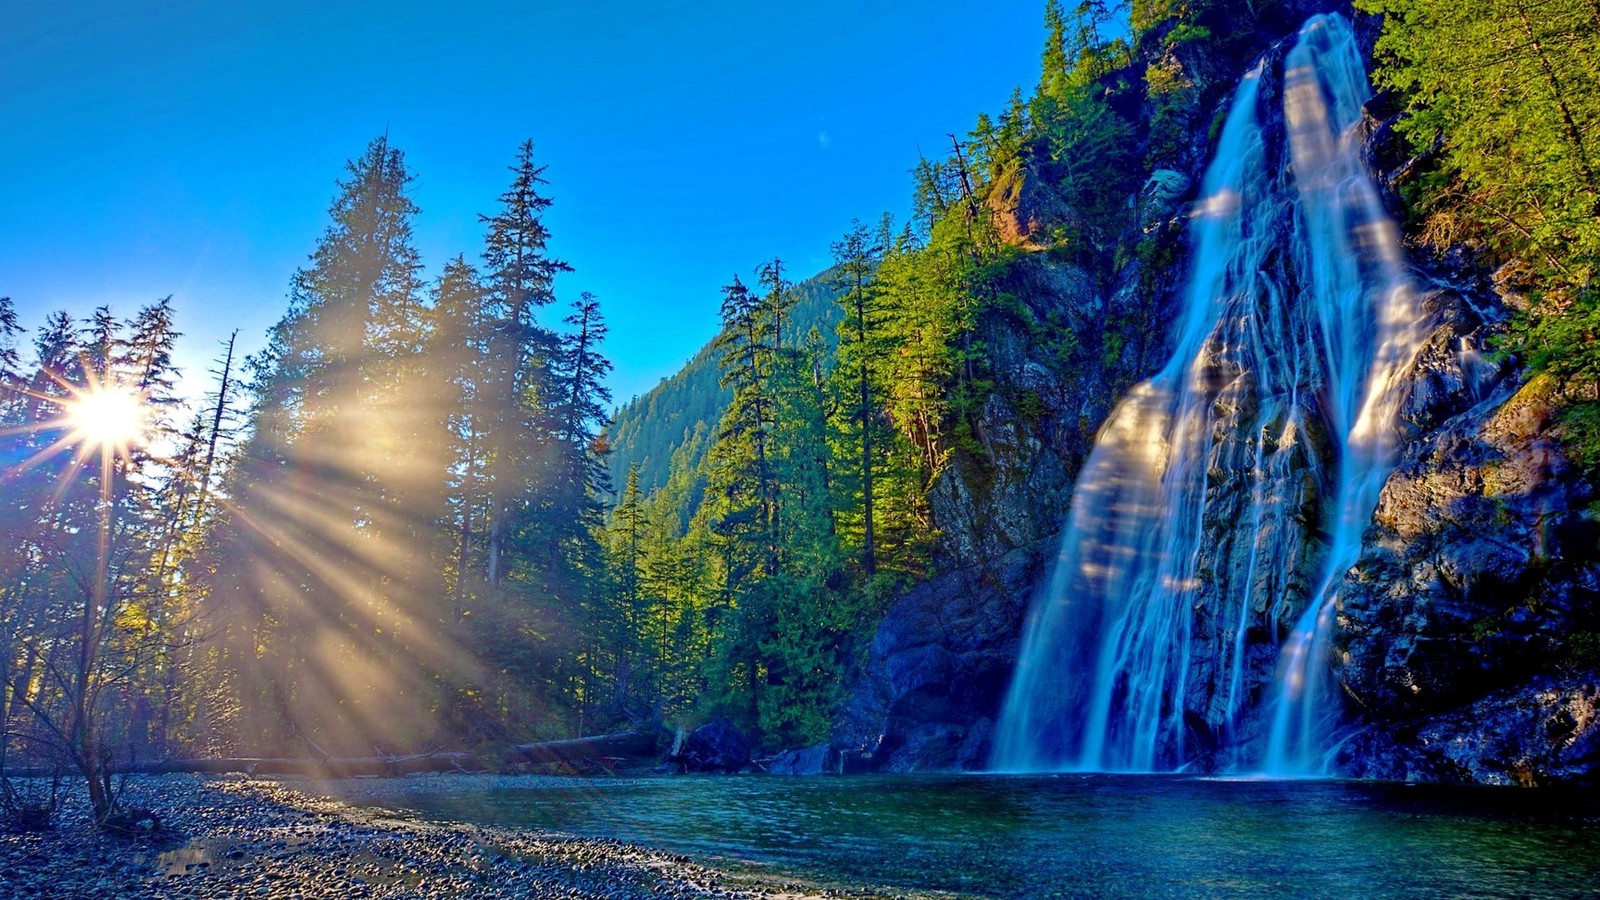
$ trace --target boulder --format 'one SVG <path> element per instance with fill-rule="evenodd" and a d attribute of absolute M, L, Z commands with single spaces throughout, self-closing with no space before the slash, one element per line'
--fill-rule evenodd
<path fill-rule="evenodd" d="M 839 772 L 838 755 L 825 743 L 801 749 L 785 751 L 775 757 L 768 768 L 769 774 L 799 776 L 829 774 Z"/>
<path fill-rule="evenodd" d="M 1186 174 L 1170 169 L 1156 169 L 1147 179 L 1140 192 L 1138 200 L 1139 225 L 1142 233 L 1150 233 L 1178 214 L 1180 204 L 1191 188 L 1192 181 Z"/>
<path fill-rule="evenodd" d="M 1349 774 L 1394 780 L 1528 786 L 1567 784 L 1582 787 L 1600 787 L 1600 672 L 1587 670 L 1555 675 L 1539 675 L 1526 684 L 1494 692 L 1447 713 L 1413 722 L 1406 728 L 1365 731 L 1343 748 L 1344 767 Z"/>
<path fill-rule="evenodd" d="M 752 748 L 749 739 L 726 718 L 720 717 L 694 730 L 668 758 L 687 772 L 739 772 L 751 762 Z"/>

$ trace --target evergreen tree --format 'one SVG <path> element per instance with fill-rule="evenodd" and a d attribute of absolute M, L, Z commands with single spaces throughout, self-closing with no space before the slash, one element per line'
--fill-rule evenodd
<path fill-rule="evenodd" d="M 785 746 L 808 745 L 826 738 L 850 660 L 846 635 L 857 623 L 852 606 L 836 592 L 840 560 L 834 516 L 831 463 L 828 439 L 826 382 L 822 364 L 824 343 L 819 332 L 813 331 L 804 345 L 778 356 L 772 380 L 774 407 L 772 442 L 774 477 L 783 490 L 774 525 L 779 549 L 778 567 L 763 586 L 770 618 L 758 640 L 760 667 L 767 674 L 758 687 L 759 726 L 768 739 Z"/>
<path fill-rule="evenodd" d="M 491 587 L 497 587 L 506 574 L 508 553 L 516 530 L 527 522 L 526 500 L 548 485 L 553 456 L 552 440 L 538 425 L 550 401 L 547 365 L 557 346 L 554 334 L 536 322 L 536 310 L 554 301 L 554 278 L 571 267 L 548 254 L 549 233 L 541 218 L 553 201 L 540 193 L 546 167 L 535 165 L 531 139 L 519 147 L 511 186 L 500 196 L 501 211 L 480 218 L 487 226 L 485 257 L 487 284 L 499 313 L 489 345 L 489 373 L 486 386 L 498 402 L 490 432 L 488 487 L 491 502 L 486 577 Z"/>
<path fill-rule="evenodd" d="M 638 468 L 637 463 L 630 468 L 625 486 L 619 502 L 612 512 L 610 524 L 610 542 L 611 564 L 617 590 L 617 602 L 620 607 L 618 618 L 624 623 L 628 638 L 614 645 L 624 667 L 631 664 L 631 645 L 641 633 L 646 579 L 645 568 L 645 554 L 650 524 L 645 507 L 645 498 L 640 486 Z M 665 662 L 658 657 L 657 666 Z"/>
<path fill-rule="evenodd" d="M 566 542 L 585 540 L 600 521 L 598 498 L 611 490 L 597 442 L 598 430 L 607 422 L 606 406 L 612 398 L 604 380 L 611 370 L 611 363 L 598 350 L 608 331 L 595 296 L 585 291 L 572 305 L 573 312 L 563 320 L 572 330 L 562 336 L 549 367 L 551 390 L 551 426 L 557 462 L 553 470 L 549 524 L 559 530 L 555 540 Z"/>
<path fill-rule="evenodd" d="M 292 280 L 290 312 L 273 330 L 268 348 L 249 363 L 253 374 L 251 432 L 228 488 L 237 509 L 224 536 L 221 584 L 241 619 L 232 626 L 240 646 L 233 654 L 248 721 L 243 731 L 249 744 L 300 739 L 414 741 L 424 730 L 436 675 L 453 665 L 448 653 L 428 639 L 433 603 L 442 592 L 433 568 L 443 501 L 436 475 L 443 466 L 444 435 L 437 408 L 427 403 L 430 375 L 420 356 L 429 336 L 409 223 L 418 210 L 405 193 L 411 180 L 400 151 L 380 137 L 352 164 L 329 213 L 332 221 L 309 262 Z"/>
<path fill-rule="evenodd" d="M 486 487 L 489 476 L 486 470 L 491 425 L 499 405 L 492 394 L 495 383 L 488 373 L 495 311 L 475 269 L 460 256 L 448 263 L 433 292 L 433 325 L 427 354 L 437 372 L 442 411 L 451 442 L 444 471 L 438 474 L 448 490 L 449 517 L 454 534 L 449 558 L 442 566 L 449 579 L 457 619 L 467 612 L 474 585 L 480 584 L 487 557 L 485 534 L 490 513 Z"/>
<path fill-rule="evenodd" d="M 25 332 L 20 324 L 15 305 L 10 297 L 0 296 L 0 428 L 17 425 L 26 407 L 25 378 L 23 374 L 18 339 Z M 0 456 L 0 468 L 18 461 Z"/>
<path fill-rule="evenodd" d="M 775 319 L 767 314 L 769 307 L 763 299 L 750 292 L 737 277 L 724 290 L 722 313 L 724 328 L 712 346 L 721 354 L 722 383 L 733 390 L 733 401 L 719 426 L 711 454 L 714 464 L 712 490 L 720 495 L 719 532 L 742 535 L 741 542 L 755 547 L 758 559 L 751 565 L 770 575 L 776 568 L 776 536 L 773 530 L 777 500 L 769 451 L 773 412 L 770 379 L 775 351 Z"/>
<path fill-rule="evenodd" d="M 833 244 L 834 270 L 845 315 L 838 326 L 839 336 L 837 375 L 841 400 L 835 418 L 835 429 L 845 456 L 854 458 L 854 477 L 848 502 L 841 505 L 854 512 L 859 497 L 861 566 L 868 580 L 877 573 L 877 546 L 875 512 L 876 475 L 884 442 L 881 432 L 882 398 L 870 369 L 883 350 L 882 321 L 878 291 L 874 279 L 882 250 L 862 223 L 855 221 L 843 238 Z"/>
<path fill-rule="evenodd" d="M 1506 0 L 1469 4 L 1424 0 L 1359 0 L 1358 9 L 1384 15 L 1384 29 L 1377 43 L 1376 84 L 1397 90 L 1407 101 L 1407 115 L 1396 127 L 1411 140 L 1420 160 L 1406 192 L 1423 217 L 1424 238 L 1440 249 L 1464 242 L 1481 243 L 1496 263 L 1517 262 L 1501 271 L 1535 301 L 1515 322 L 1512 344 L 1535 369 L 1572 382 L 1568 397 L 1592 397 L 1600 374 L 1600 208 L 1600 57 L 1595 36 L 1600 30 L 1600 9 L 1587 0 Z M 1600 401 L 1573 399 L 1564 414 L 1565 443 L 1582 464 L 1600 472 Z"/>

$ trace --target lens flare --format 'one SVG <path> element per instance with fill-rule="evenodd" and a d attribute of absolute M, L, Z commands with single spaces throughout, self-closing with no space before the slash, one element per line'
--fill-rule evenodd
<path fill-rule="evenodd" d="M 77 395 L 67 405 L 67 420 L 75 439 L 104 448 L 125 449 L 141 442 L 144 437 L 146 421 L 146 405 L 141 397 L 135 392 L 117 386 L 102 386 Z"/>

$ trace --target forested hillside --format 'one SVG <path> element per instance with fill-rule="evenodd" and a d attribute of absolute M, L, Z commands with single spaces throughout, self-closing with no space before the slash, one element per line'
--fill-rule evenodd
<path fill-rule="evenodd" d="M 614 485 L 622 485 L 630 468 L 638 464 L 641 488 L 647 493 L 665 485 L 670 469 L 697 467 L 705 451 L 704 432 L 719 421 L 733 395 L 721 384 L 712 343 L 700 349 L 682 368 L 639 397 L 633 398 L 616 410 L 605 430 L 608 466 Z M 801 333 L 817 328 L 830 345 L 837 339 L 834 330 L 840 311 L 831 277 L 825 272 L 794 285 L 793 319 Z M 673 463 L 674 454 L 687 444 L 690 448 L 681 463 Z"/>
<path fill-rule="evenodd" d="M 712 355 L 734 400 L 720 422 L 691 438 L 655 490 L 642 469 L 629 479 L 611 519 L 612 547 L 621 550 L 621 585 L 659 628 L 648 665 L 666 690 L 668 716 L 723 714 L 778 747 L 828 739 L 879 622 L 893 597 L 938 571 L 970 567 L 1041 539 L 1059 527 L 1066 487 L 1110 404 L 1163 351 L 1166 329 L 1155 326 L 1181 250 L 1181 231 L 1169 225 L 1206 150 L 1183 139 L 1231 87 L 1228 59 L 1259 43 L 1258 31 L 1290 27 L 1291 10 L 1268 9 L 1241 25 L 1219 6 L 1142 4 L 1134 10 L 1131 41 L 1111 6 L 1091 1 L 1069 9 L 1047 3 L 1040 82 L 915 169 L 913 220 L 852 229 L 833 245 L 843 314 L 835 350 L 785 327 L 789 295 L 770 279 L 728 287 L 723 331 Z M 1131 270 L 1132 288 L 1105 303 L 1072 305 L 1059 297 L 1105 293 Z M 1061 408 L 1068 394 L 1085 398 L 1081 410 Z"/>

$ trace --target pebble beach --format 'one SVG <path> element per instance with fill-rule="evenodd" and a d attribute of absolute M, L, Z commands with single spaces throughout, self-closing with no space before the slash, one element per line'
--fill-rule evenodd
<path fill-rule="evenodd" d="M 126 803 L 151 809 L 161 817 L 160 830 L 130 838 L 101 833 L 93 827 L 83 798 L 71 792 L 53 827 L 41 832 L 0 834 L 0 898 L 276 898 L 306 900 L 357 898 L 615 898 L 729 898 L 884 897 L 883 893 L 816 886 L 715 869 L 675 854 L 609 841 L 578 838 L 530 829 L 423 822 L 330 800 L 318 783 L 201 776 L 169 775 L 130 779 L 125 794 Z"/>

